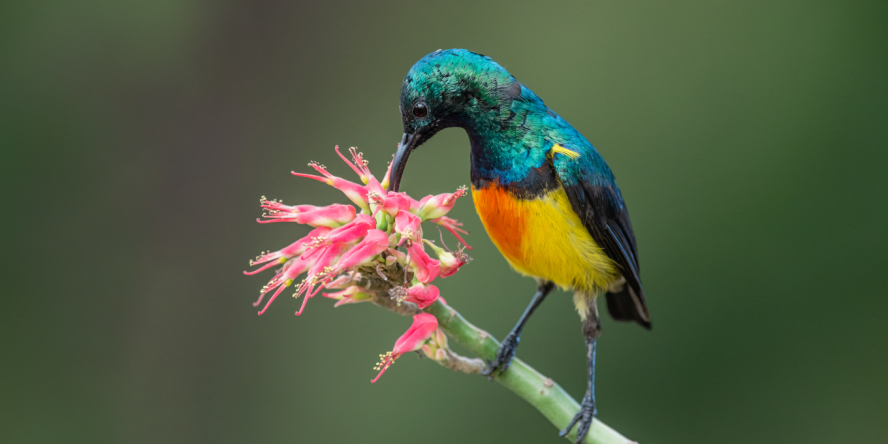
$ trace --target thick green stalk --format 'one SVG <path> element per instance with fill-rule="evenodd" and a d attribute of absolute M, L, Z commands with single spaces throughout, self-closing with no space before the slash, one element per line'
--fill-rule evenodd
<path fill-rule="evenodd" d="M 495 380 L 524 399 L 542 413 L 554 425 L 560 430 L 565 428 L 579 408 L 579 404 L 557 384 L 520 360 L 515 357 L 506 373 L 496 376 Z M 500 343 L 487 333 L 468 322 L 455 310 L 439 300 L 423 311 L 433 314 L 437 319 L 442 330 L 459 343 L 467 348 L 478 357 L 484 359 L 493 359 Z M 591 444 L 628 444 L 633 442 L 595 418 L 583 443 Z M 575 426 L 568 438 L 572 441 L 576 439 Z"/>

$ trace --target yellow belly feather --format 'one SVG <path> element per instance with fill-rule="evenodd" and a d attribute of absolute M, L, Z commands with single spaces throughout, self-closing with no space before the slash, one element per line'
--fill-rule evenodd
<path fill-rule="evenodd" d="M 530 200 L 518 199 L 504 189 L 494 186 L 473 190 L 473 199 L 478 213 L 487 231 L 494 243 L 515 270 L 522 274 L 551 281 L 563 288 L 571 288 L 593 297 L 621 277 L 616 265 L 596 243 L 572 208 L 564 190 L 560 188 L 542 197 Z"/>

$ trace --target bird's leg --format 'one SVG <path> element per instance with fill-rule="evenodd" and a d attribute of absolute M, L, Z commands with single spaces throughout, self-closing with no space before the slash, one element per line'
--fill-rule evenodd
<path fill-rule="evenodd" d="M 597 413 L 594 390 L 595 380 L 595 369 L 596 349 L 597 339 L 600 333 L 600 323 L 594 297 L 589 301 L 586 312 L 586 318 L 583 325 L 583 331 L 585 338 L 587 353 L 587 390 L 582 400 L 579 412 L 575 415 L 566 428 L 560 432 L 560 436 L 565 436 L 570 432 L 573 426 L 577 424 L 577 438 L 576 443 L 581 443 L 586 435 L 591 425 L 593 419 Z"/>
<path fill-rule="evenodd" d="M 525 324 L 531 315 L 535 310 L 552 290 L 555 285 L 551 282 L 544 281 L 539 284 L 538 289 L 534 295 L 530 303 L 515 326 L 502 342 L 493 361 L 488 360 L 488 367 L 481 373 L 491 378 L 495 371 L 498 369 L 500 374 L 504 373 L 508 368 L 516 352 L 518 344 L 520 341 L 520 336 Z"/>

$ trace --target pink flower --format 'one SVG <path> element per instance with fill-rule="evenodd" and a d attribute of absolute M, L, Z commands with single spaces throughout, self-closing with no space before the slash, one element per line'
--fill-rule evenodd
<path fill-rule="evenodd" d="M 374 192 L 380 195 L 385 195 L 386 191 L 370 172 L 367 161 L 362 158 L 362 153 L 359 153 L 355 147 L 350 148 L 349 151 L 352 156 L 354 163 L 350 161 L 339 151 L 339 147 L 336 145 L 335 150 L 345 163 L 351 167 L 367 187 L 367 192 Z"/>
<path fill-rule="evenodd" d="M 395 287 L 390 290 L 390 295 L 395 298 L 398 302 L 404 301 L 411 302 L 417 305 L 420 309 L 424 309 L 436 301 L 440 295 L 440 290 L 435 286 L 431 284 L 426 284 L 418 283 L 408 288 L 402 287 Z"/>
<path fill-rule="evenodd" d="M 440 263 L 440 270 L 439 275 L 442 279 L 451 276 L 457 272 L 459 268 L 472 259 L 469 256 L 461 251 L 453 252 L 438 247 L 429 241 L 425 240 L 425 241 L 433 250 L 437 256 Z"/>
<path fill-rule="evenodd" d="M 332 281 L 336 274 L 334 267 L 335 263 L 348 247 L 346 244 L 333 244 L 324 248 L 311 266 L 307 271 L 307 277 L 300 284 L 296 294 L 293 296 L 298 298 L 300 295 L 304 295 L 303 302 L 300 308 L 295 314 L 298 316 L 304 311 L 308 299 L 313 298 L 328 282 Z"/>
<path fill-rule="evenodd" d="M 395 218 L 395 222 L 394 229 L 396 233 L 401 234 L 401 239 L 399 245 L 408 240 L 416 242 L 422 240 L 422 229 L 421 224 L 422 220 L 417 216 L 407 211 L 400 211 Z"/>
<path fill-rule="evenodd" d="M 302 255 L 311 244 L 331 231 L 330 227 L 318 227 L 313 230 L 307 235 L 288 246 L 275 252 L 264 252 L 253 260 L 250 261 L 250 266 L 266 264 L 255 270 L 251 271 L 243 271 L 247 275 L 253 275 L 279 264 L 283 264 L 287 260 L 296 256 Z"/>
<path fill-rule="evenodd" d="M 370 296 L 364 288 L 354 285 L 340 291 L 331 293 L 323 293 L 323 296 L 329 298 L 338 300 L 333 307 L 338 307 L 345 304 L 365 302 L 370 301 Z"/>
<path fill-rule="evenodd" d="M 418 214 L 421 207 L 424 202 L 425 201 L 433 197 L 432 195 L 427 196 L 420 200 L 417 200 L 408 195 L 404 192 L 399 192 L 395 194 L 401 195 L 408 201 L 409 205 L 408 211 L 414 214 Z"/>
<path fill-rule="evenodd" d="M 312 266 L 312 261 L 300 258 L 293 258 L 286 262 L 274 277 L 264 286 L 260 292 L 260 296 L 253 305 L 255 307 L 259 305 L 267 293 L 276 290 L 263 308 L 257 314 L 262 315 L 283 290 L 291 286 L 297 276 L 305 272 Z"/>
<path fill-rule="evenodd" d="M 336 228 L 353 220 L 356 213 L 355 208 L 349 205 L 335 204 L 324 207 L 318 207 L 310 205 L 290 206 L 284 205 L 280 202 L 275 200 L 270 201 L 262 197 L 261 202 L 261 207 L 268 211 L 262 215 L 270 220 L 256 219 L 260 223 L 287 222 L 295 222 L 316 227 L 322 226 Z"/>
<path fill-rule="evenodd" d="M 409 211 L 411 204 L 410 199 L 401 193 L 390 192 L 389 194 L 382 199 L 382 204 L 383 210 L 393 217 L 399 214 L 399 213 Z"/>
<path fill-rule="evenodd" d="M 410 242 L 407 248 L 410 267 L 413 269 L 415 278 L 422 283 L 428 283 L 434 280 L 437 276 L 439 272 L 440 262 L 430 257 L 424 250 L 422 242 Z"/>
<path fill-rule="evenodd" d="M 340 272 L 345 269 L 363 265 L 369 262 L 389 247 L 389 242 L 388 237 L 384 231 L 372 229 L 367 234 L 362 241 L 357 244 L 342 255 L 336 265 L 336 270 Z"/>
<path fill-rule="evenodd" d="M 309 165 L 321 175 L 293 174 L 327 183 L 343 191 L 350 200 L 362 210 L 359 215 L 354 206 L 337 204 L 321 207 L 306 205 L 287 206 L 276 200 L 261 199 L 261 207 L 267 211 L 260 223 L 295 222 L 316 227 L 308 235 L 275 252 L 264 252 L 250 264 L 258 268 L 244 273 L 249 275 L 274 268 L 274 276 L 263 288 L 253 306 L 258 306 L 267 299 L 259 314 L 263 314 L 278 296 L 297 282 L 295 298 L 304 297 L 297 315 L 303 312 L 308 301 L 324 289 L 341 291 L 324 293 L 325 297 L 337 300 L 336 306 L 369 299 L 368 290 L 357 285 L 365 279 L 360 273 L 380 274 L 379 267 L 403 266 L 404 286 L 395 288 L 396 298 L 426 307 L 441 297 L 438 288 L 430 283 L 438 276 L 446 277 L 456 272 L 469 258 L 460 251 L 455 253 L 431 245 L 439 259 L 434 259 L 425 252 L 422 226 L 423 218 L 430 218 L 462 240 L 458 233 L 463 231 L 459 222 L 445 216 L 458 198 L 465 194 L 465 187 L 454 193 L 428 196 L 419 201 L 402 192 L 386 192 L 385 187 L 390 176 L 391 165 L 382 183 L 374 179 L 362 155 L 354 148 L 350 149 L 351 160 L 347 159 L 337 147 L 335 152 L 360 176 L 363 186 L 330 174 L 325 167 L 314 162 Z M 412 275 L 414 281 L 408 285 L 407 278 Z"/>
<path fill-rule="evenodd" d="M 352 221 L 338 228 L 334 229 L 321 239 L 323 244 L 328 245 L 335 243 L 343 243 L 350 244 L 358 242 L 366 235 L 368 231 L 376 228 L 376 222 L 371 216 L 364 214 L 358 214 Z"/>
<path fill-rule="evenodd" d="M 414 320 L 411 326 L 396 342 L 392 351 L 380 356 L 380 361 L 374 369 L 380 372 L 370 383 L 375 383 L 382 375 L 394 362 L 399 357 L 405 353 L 412 351 L 419 350 L 422 346 L 432 335 L 438 327 L 437 319 L 433 315 L 426 313 L 421 313 L 414 316 Z"/>
<path fill-rule="evenodd" d="M 468 232 L 460 228 L 463 224 L 454 219 L 445 216 L 430 220 L 437 224 L 442 226 L 457 238 L 467 249 L 471 250 L 473 248 L 468 245 L 459 233 L 465 234 L 469 234 Z"/>
<path fill-rule="evenodd" d="M 421 201 L 421 205 L 419 209 L 418 214 L 423 220 L 427 220 L 439 218 L 445 216 L 452 208 L 458 198 L 466 194 L 467 188 L 463 186 L 453 193 L 446 193 L 433 196 L 428 196 Z"/>
<path fill-rule="evenodd" d="M 314 179 L 323 182 L 336 188 L 343 192 L 354 204 L 366 211 L 370 211 L 368 196 L 368 191 L 366 187 L 359 185 L 347 180 L 334 176 L 328 172 L 324 166 L 311 161 L 308 165 L 321 173 L 323 177 L 314 175 L 291 172 L 294 175 Z"/>

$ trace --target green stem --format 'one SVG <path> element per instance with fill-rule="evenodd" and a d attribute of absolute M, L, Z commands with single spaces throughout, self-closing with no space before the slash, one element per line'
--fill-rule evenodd
<path fill-rule="evenodd" d="M 579 410 L 580 405 L 557 384 L 520 360 L 515 357 L 505 374 L 497 374 L 495 380 L 524 399 L 542 413 L 554 425 L 561 431 Z M 439 299 L 424 310 L 437 318 L 440 329 L 481 359 L 492 360 L 495 356 L 500 343 L 485 331 L 478 328 L 467 321 L 455 310 Z M 393 286 L 407 279 L 402 268 L 395 267 L 367 267 L 361 270 L 360 286 L 369 290 L 373 303 L 402 315 L 414 315 L 421 312 L 415 304 L 408 302 L 399 303 L 391 298 L 388 293 Z M 595 418 L 583 442 L 587 444 L 629 444 L 633 442 Z M 473 359 L 468 359 L 452 354 L 450 361 L 441 364 L 455 370 L 470 373 L 478 372 L 483 363 Z M 576 425 L 567 438 L 573 442 L 576 438 Z"/>
<path fill-rule="evenodd" d="M 518 395 L 537 409 L 554 425 L 560 430 L 566 427 L 581 406 L 557 384 L 520 360 L 515 357 L 506 373 L 496 376 L 495 380 Z M 440 328 L 448 335 L 467 348 L 479 358 L 493 360 L 500 343 L 487 333 L 468 322 L 455 310 L 439 300 L 424 310 L 437 318 Z M 627 444 L 633 442 L 595 418 L 583 443 L 589 444 Z M 567 438 L 572 441 L 576 439 L 575 426 Z"/>

